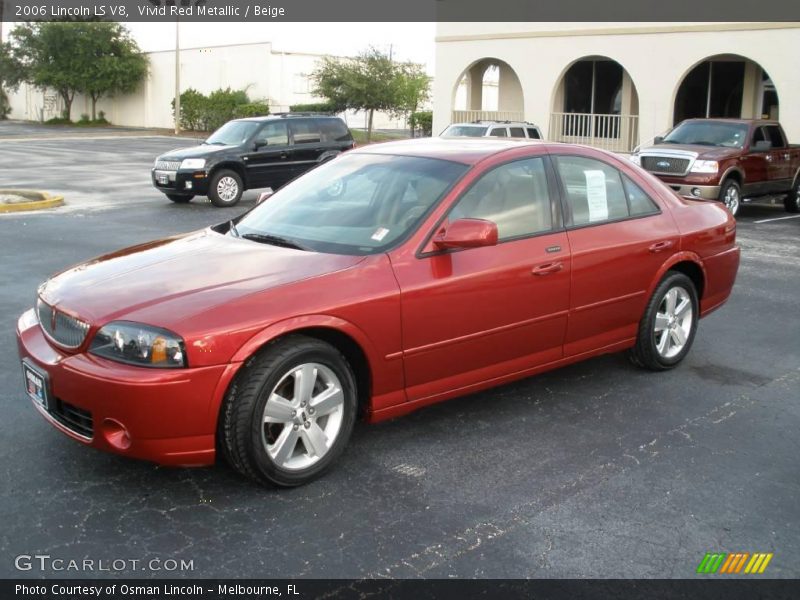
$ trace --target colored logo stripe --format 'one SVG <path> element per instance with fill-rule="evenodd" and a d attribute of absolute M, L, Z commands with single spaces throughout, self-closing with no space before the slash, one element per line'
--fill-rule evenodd
<path fill-rule="evenodd" d="M 744 567 L 744 574 L 763 574 L 767 566 L 773 557 L 773 553 L 755 553 L 751 555 L 750 553 L 706 553 L 698 567 L 696 572 L 700 574 L 736 574 L 741 573 Z"/>

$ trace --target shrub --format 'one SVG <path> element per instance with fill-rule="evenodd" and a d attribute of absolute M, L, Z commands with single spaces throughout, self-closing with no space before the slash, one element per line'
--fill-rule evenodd
<path fill-rule="evenodd" d="M 193 89 L 187 90 L 181 94 L 181 115 L 180 124 L 182 129 L 197 131 L 210 131 L 218 128 L 231 119 L 249 115 L 240 114 L 241 111 L 263 114 L 268 114 L 269 110 L 265 104 L 259 103 L 251 103 L 245 90 L 233 90 L 227 88 L 216 90 L 207 96 Z M 174 116 L 174 99 L 172 105 Z"/>
<path fill-rule="evenodd" d="M 45 124 L 50 125 L 72 125 L 73 123 L 71 120 L 63 117 L 55 117 L 45 121 Z"/>
<path fill-rule="evenodd" d="M 235 112 L 235 118 L 241 118 L 265 116 L 270 114 L 269 104 L 262 102 L 251 102 L 253 103 L 244 104 L 237 106 Z"/>
<path fill-rule="evenodd" d="M 311 103 L 292 105 L 290 107 L 290 112 L 314 112 L 335 114 L 343 111 L 345 109 L 334 104 L 330 102 L 320 102 L 318 103 Z"/>
<path fill-rule="evenodd" d="M 409 125 L 415 137 L 419 134 L 423 137 L 430 137 L 432 133 L 432 111 L 419 111 L 415 112 L 412 112 L 409 119 Z"/>
<path fill-rule="evenodd" d="M 87 114 L 82 114 L 78 124 L 86 125 L 84 124 L 90 124 L 91 122 L 90 116 Z"/>

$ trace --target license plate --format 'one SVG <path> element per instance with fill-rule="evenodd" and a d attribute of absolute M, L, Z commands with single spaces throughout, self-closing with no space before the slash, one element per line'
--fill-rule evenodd
<path fill-rule="evenodd" d="M 157 180 L 160 185 L 168 185 L 169 183 L 169 176 L 167 175 L 163 175 L 160 174 L 157 176 Z"/>
<path fill-rule="evenodd" d="M 49 383 L 47 374 L 32 366 L 27 359 L 23 359 L 22 366 L 26 391 L 31 398 L 45 409 L 49 409 Z"/>

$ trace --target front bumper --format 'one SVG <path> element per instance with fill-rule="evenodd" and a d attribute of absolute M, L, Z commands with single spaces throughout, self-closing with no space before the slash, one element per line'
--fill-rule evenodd
<path fill-rule="evenodd" d="M 155 188 L 164 193 L 170 194 L 187 195 L 207 195 L 209 187 L 209 182 L 208 173 L 204 170 L 184 170 L 170 171 L 158 170 L 154 168 L 151 171 L 151 180 Z"/>
<path fill-rule="evenodd" d="M 710 200 L 718 200 L 721 188 L 717 176 L 712 176 L 696 174 L 690 174 L 684 177 L 672 177 L 657 175 L 656 176 L 672 189 L 682 196 Z"/>
<path fill-rule="evenodd" d="M 215 457 L 215 431 L 220 400 L 235 371 L 233 365 L 180 369 L 151 369 L 120 364 L 85 353 L 65 354 L 51 345 L 45 338 L 34 311 L 30 310 L 18 318 L 17 339 L 20 358 L 48 376 L 50 401 L 47 409 L 31 398 L 30 401 L 45 419 L 61 432 L 85 445 L 127 456 L 175 466 L 196 466 L 213 464 Z"/>

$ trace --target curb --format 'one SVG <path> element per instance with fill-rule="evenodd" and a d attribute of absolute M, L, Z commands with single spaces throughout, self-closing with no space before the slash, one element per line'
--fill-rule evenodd
<path fill-rule="evenodd" d="M 65 203 L 63 196 L 53 196 L 44 192 L 38 192 L 44 199 L 34 201 L 11 204 L 0 204 L 0 213 L 5 213 L 29 211 L 41 210 L 61 206 Z M 0 190 L 0 192 L 14 192 L 18 190 Z"/>

